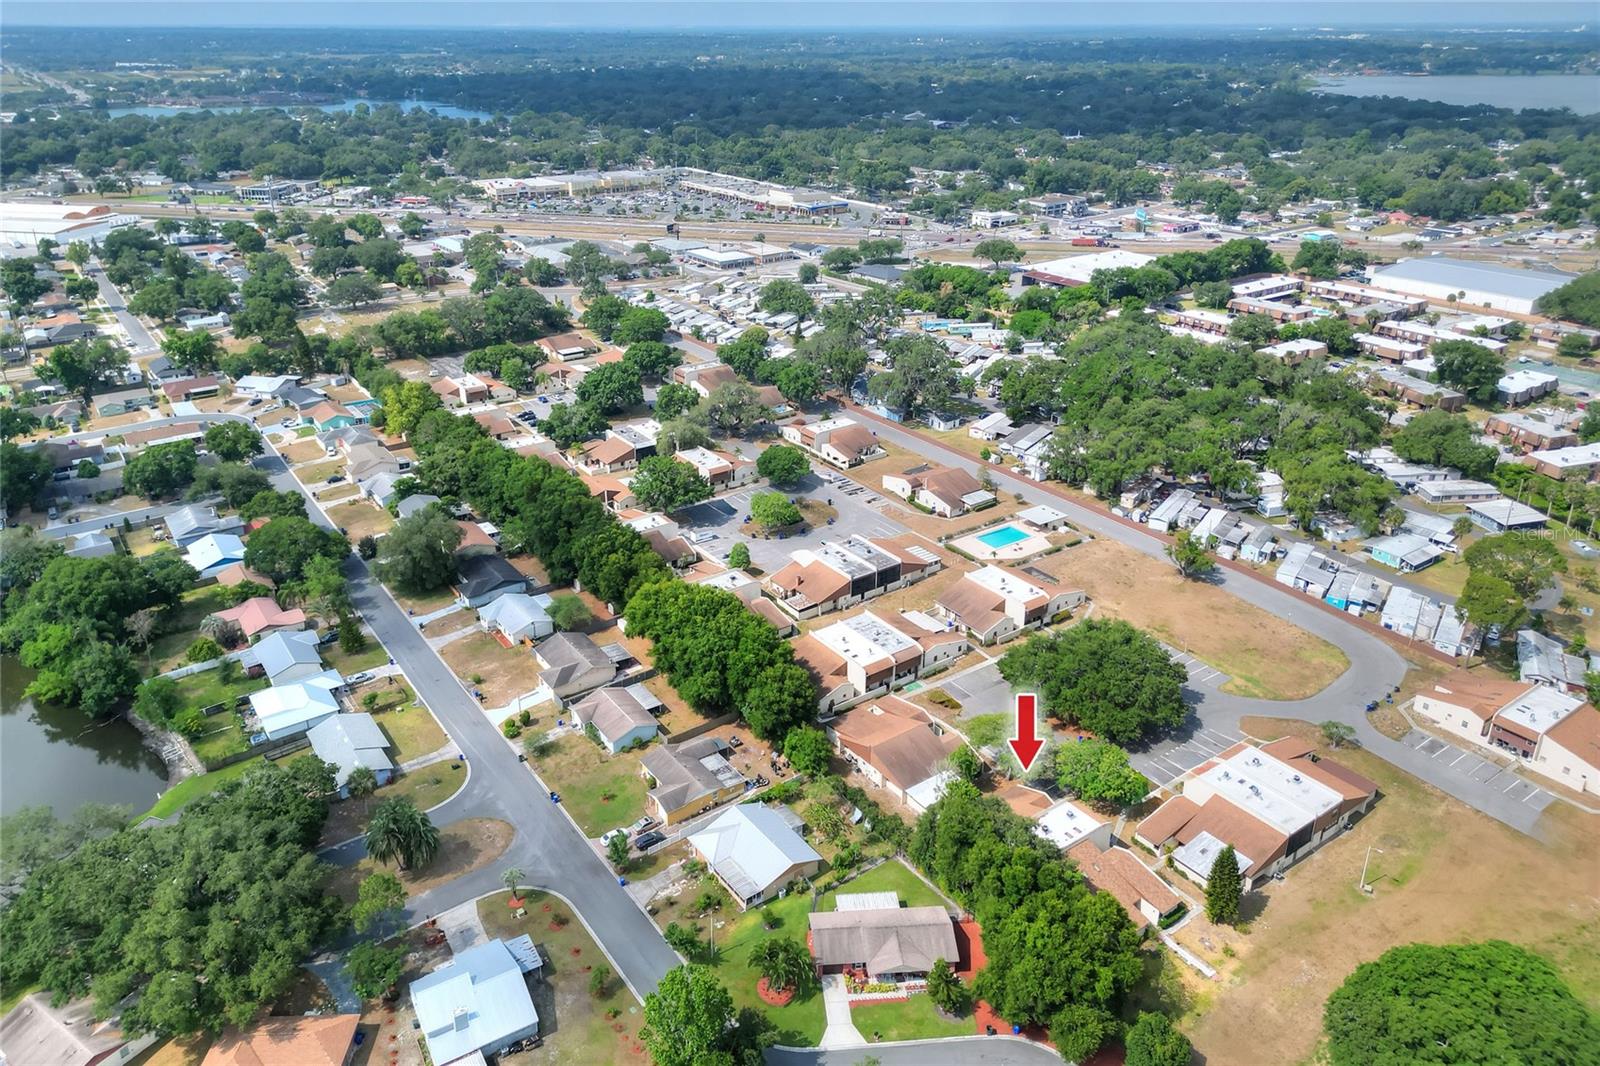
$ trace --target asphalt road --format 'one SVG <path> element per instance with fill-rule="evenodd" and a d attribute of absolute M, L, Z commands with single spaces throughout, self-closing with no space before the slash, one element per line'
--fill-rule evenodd
<path fill-rule="evenodd" d="M 1486 814 L 1528 835 L 1538 835 L 1537 825 L 1544 804 L 1523 802 L 1497 787 L 1449 770 L 1448 766 L 1416 748 L 1383 735 L 1369 724 L 1364 708 L 1369 701 L 1382 699 L 1401 682 L 1409 667 L 1398 653 L 1385 641 L 1307 597 L 1266 581 L 1225 569 L 1214 580 L 1224 590 L 1338 647 L 1348 658 L 1350 666 L 1324 690 L 1303 701 L 1275 701 L 1234 696 L 1207 685 L 1190 685 L 1185 693 L 1196 715 L 1189 729 L 1238 733 L 1240 720 L 1247 715 L 1298 719 L 1315 723 L 1332 720 L 1352 726 L 1361 745 L 1382 758 Z M 1065 513 L 1074 524 L 1094 535 L 1165 561 L 1165 541 L 1095 508 L 1088 507 L 1052 486 L 1017 477 L 991 465 L 987 468 L 999 491 L 1021 493 L 1030 503 L 1045 504 Z M 924 457 L 974 472 L 979 464 L 967 455 L 851 405 L 852 414 L 883 438 Z"/>
<path fill-rule="evenodd" d="M 1009 1036 L 974 1037 L 865 1045 L 857 1048 L 824 1050 L 773 1048 L 766 1053 L 766 1061 L 773 1066 L 855 1066 L 871 1059 L 885 1066 L 1052 1066 L 1061 1066 L 1062 1060 L 1056 1052 L 1045 1046 Z"/>
<path fill-rule="evenodd" d="M 92 256 L 88 264 L 89 275 L 96 281 L 101 299 L 112 312 L 126 333 L 131 346 L 131 354 L 136 356 L 150 354 L 158 349 L 159 344 L 140 320 L 129 311 L 121 294 L 106 275 L 98 258 Z"/>

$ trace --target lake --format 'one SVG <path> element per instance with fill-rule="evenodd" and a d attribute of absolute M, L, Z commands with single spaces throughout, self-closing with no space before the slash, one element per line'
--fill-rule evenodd
<path fill-rule="evenodd" d="M 1414 77 L 1381 75 L 1321 79 L 1313 91 L 1361 97 L 1389 96 L 1462 105 L 1484 104 L 1513 109 L 1570 107 L 1578 115 L 1600 114 L 1600 75 L 1446 75 Z"/>
<path fill-rule="evenodd" d="M 262 105 L 218 106 L 206 108 L 167 106 L 145 106 L 107 109 L 111 119 L 130 115 L 157 118 L 197 112 L 207 110 L 218 113 L 228 113 L 249 110 L 281 109 L 292 111 L 312 108 L 326 112 L 349 112 L 362 103 L 374 108 L 395 103 L 404 111 L 422 110 L 434 111 L 444 118 L 490 120 L 493 116 L 490 112 L 467 109 L 432 101 L 377 101 L 362 99 L 348 99 L 341 102 L 317 105 Z"/>
<path fill-rule="evenodd" d="M 143 745 L 140 733 L 122 718 L 97 723 L 73 708 L 37 706 L 22 693 L 34 676 L 15 657 L 0 657 L 0 813 L 11 813 L 20 807 L 43 804 L 51 806 L 59 817 L 68 817 L 86 802 L 126 804 L 137 814 L 148 808 L 167 785 L 163 760 Z"/>

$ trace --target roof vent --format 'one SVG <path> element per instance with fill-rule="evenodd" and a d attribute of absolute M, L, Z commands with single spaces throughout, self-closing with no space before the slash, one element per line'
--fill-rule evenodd
<path fill-rule="evenodd" d="M 453 1013 L 453 1029 L 458 1032 L 464 1031 L 468 1028 L 469 1013 L 467 1008 L 463 1007 L 457 1007 Z"/>

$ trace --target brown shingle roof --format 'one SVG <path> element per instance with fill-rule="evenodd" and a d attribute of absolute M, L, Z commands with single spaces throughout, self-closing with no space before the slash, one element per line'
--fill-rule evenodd
<path fill-rule="evenodd" d="M 877 447 L 877 440 L 869 430 L 859 425 L 849 425 L 833 430 L 827 437 L 826 445 L 847 456 L 859 456 Z"/>
<path fill-rule="evenodd" d="M 1586 704 L 1574 711 L 1546 733 L 1547 738 L 1554 741 L 1596 769 L 1600 769 L 1600 711 L 1591 705 Z"/>
<path fill-rule="evenodd" d="M 210 1048 L 201 1066 L 343 1066 L 357 1029 L 359 1016 L 354 1013 L 319 1017 L 274 1017 L 265 1019 L 244 1032 L 229 1030 Z"/>
<path fill-rule="evenodd" d="M 1487 719 L 1536 686 L 1530 683 L 1499 677 L 1486 671 L 1456 670 L 1442 678 L 1425 695 L 1465 708 L 1478 717 Z"/>
<path fill-rule="evenodd" d="M 1157 848 L 1175 835 L 1178 830 L 1198 813 L 1199 806 L 1185 796 L 1179 795 L 1166 801 L 1152 814 L 1139 823 L 1136 829 L 1136 835 Z"/>
<path fill-rule="evenodd" d="M 842 595 L 850 586 L 849 578 L 823 563 L 813 562 L 805 565 L 791 561 L 774 574 L 768 581 L 786 595 L 800 591 L 811 603 L 826 603 Z"/>
<path fill-rule="evenodd" d="M 953 963 L 959 956 L 951 917 L 941 906 L 918 907 L 814 912 L 809 916 L 813 954 L 822 965 L 840 965 L 865 961 L 870 974 L 928 972 L 939 957 Z"/>
<path fill-rule="evenodd" d="M 1179 828 L 1174 836 L 1185 845 L 1204 832 L 1234 847 L 1236 852 L 1249 858 L 1252 863 L 1245 873 L 1251 875 L 1282 854 L 1288 839 L 1286 835 L 1220 795 L 1213 795 L 1199 809 L 1198 813 Z"/>
<path fill-rule="evenodd" d="M 1072 847 L 1068 853 L 1092 888 L 1109 893 L 1123 906 L 1137 927 L 1149 922 L 1137 905 L 1142 899 L 1164 916 L 1184 902 L 1168 884 L 1150 870 L 1129 849 L 1116 847 L 1103 851 L 1092 840 L 1085 838 Z"/>
<path fill-rule="evenodd" d="M 919 708 L 897 697 L 887 696 L 855 709 L 840 717 L 831 726 L 841 744 L 878 770 L 891 783 L 904 790 L 933 776 L 944 761 L 962 742 L 953 735 L 935 736 L 928 718 Z"/>

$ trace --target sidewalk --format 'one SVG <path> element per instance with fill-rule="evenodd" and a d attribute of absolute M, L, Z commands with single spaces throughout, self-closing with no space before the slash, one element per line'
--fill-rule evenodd
<path fill-rule="evenodd" d="M 823 1050 L 864 1046 L 868 1043 L 852 1022 L 847 988 L 842 975 L 830 974 L 821 978 L 826 1021 L 826 1026 L 818 1046 Z"/>

